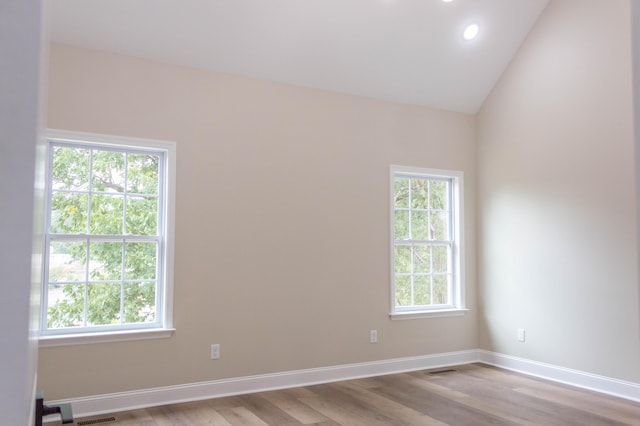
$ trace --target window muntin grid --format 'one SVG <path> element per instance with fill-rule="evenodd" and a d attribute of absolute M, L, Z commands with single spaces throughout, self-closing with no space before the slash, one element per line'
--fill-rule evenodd
<path fill-rule="evenodd" d="M 392 312 L 412 312 L 454 309 L 459 307 L 460 293 L 456 263 L 457 259 L 456 200 L 457 177 L 440 173 L 436 174 L 404 171 L 400 168 L 392 169 L 392 296 Z"/>
<path fill-rule="evenodd" d="M 165 240 L 164 236 L 165 168 L 166 152 L 162 150 L 58 140 L 51 138 L 49 142 L 48 196 L 47 203 L 42 324 L 42 334 L 62 334 L 160 327 L 163 321 L 163 297 Z"/>

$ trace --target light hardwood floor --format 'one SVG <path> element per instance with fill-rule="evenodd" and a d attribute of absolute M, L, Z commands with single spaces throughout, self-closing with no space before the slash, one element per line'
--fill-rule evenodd
<path fill-rule="evenodd" d="M 100 426 L 123 425 L 131 426 L 202 425 L 273 425 L 277 426 L 316 425 L 331 426 L 436 425 L 472 426 L 481 425 L 579 425 L 583 426 L 612 425 L 640 425 L 640 403 L 625 400 L 542 380 L 480 364 L 471 364 L 443 370 L 428 370 L 290 389 L 149 408 L 76 420 L 75 426 Z"/>

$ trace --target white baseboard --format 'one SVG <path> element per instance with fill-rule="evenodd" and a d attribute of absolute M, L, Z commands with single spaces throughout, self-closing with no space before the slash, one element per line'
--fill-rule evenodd
<path fill-rule="evenodd" d="M 484 350 L 468 350 L 463 351 L 327 367 L 218 380 L 196 383 L 107 394 L 48 402 L 53 404 L 60 403 L 71 403 L 75 418 L 176 403 L 310 385 L 426 369 L 447 367 L 478 362 L 561 383 L 640 402 L 640 384 L 606 377 Z"/>
<path fill-rule="evenodd" d="M 478 350 L 478 360 L 482 363 L 553 381 L 626 399 L 640 402 L 640 384 L 616 379 L 580 371 L 507 355 L 482 350 Z"/>
<path fill-rule="evenodd" d="M 243 377 L 148 389 L 53 401 L 47 401 L 51 404 L 71 403 L 75 418 L 163 405 L 280 389 L 303 386 L 404 372 L 466 364 L 478 361 L 478 352 L 473 350 L 353 364 Z"/>

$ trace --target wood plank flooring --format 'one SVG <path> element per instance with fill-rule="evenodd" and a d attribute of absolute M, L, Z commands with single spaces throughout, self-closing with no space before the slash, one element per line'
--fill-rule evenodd
<path fill-rule="evenodd" d="M 139 426 L 194 426 L 209 425 L 232 426 L 264 425 L 279 426 L 311 425 L 334 426 L 431 425 L 473 426 L 492 425 L 589 425 L 640 425 L 640 403 L 625 400 L 559 384 L 480 364 L 470 364 L 443 370 L 428 370 L 245 395 L 142 409 L 75 420 L 75 426 L 107 426 L 116 425 Z"/>

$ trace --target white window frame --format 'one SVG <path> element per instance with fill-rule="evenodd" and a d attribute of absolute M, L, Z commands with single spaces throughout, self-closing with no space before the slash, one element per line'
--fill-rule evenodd
<path fill-rule="evenodd" d="M 464 315 L 467 310 L 465 304 L 464 251 L 463 230 L 464 194 L 463 171 L 457 171 L 412 167 L 396 165 L 390 165 L 390 185 L 389 189 L 390 197 L 390 312 L 390 319 L 410 319 L 419 318 Z M 450 198 L 451 214 L 451 257 L 452 286 L 451 303 L 446 305 L 436 305 L 409 307 L 397 307 L 395 301 L 395 248 L 396 244 L 394 223 L 395 215 L 395 202 L 394 185 L 396 177 L 414 177 L 428 179 L 432 178 L 449 180 L 451 184 Z"/>
<path fill-rule="evenodd" d="M 173 284 L 176 174 L 176 142 L 105 135 L 62 130 L 48 129 L 46 133 L 47 141 L 47 158 L 51 158 L 49 151 L 51 146 L 50 141 L 82 147 L 92 146 L 122 150 L 147 150 L 162 151 L 164 159 L 164 181 L 160 183 L 164 190 L 159 195 L 159 215 L 162 219 L 160 227 L 162 242 L 161 246 L 163 263 L 159 265 L 158 279 L 160 292 L 157 296 L 159 309 L 157 322 L 150 324 L 141 324 L 109 327 L 99 330 L 82 328 L 74 329 L 46 329 L 46 323 L 48 272 L 47 256 L 43 256 L 44 261 L 42 285 L 41 318 L 42 323 L 39 339 L 39 346 L 55 346 L 130 340 L 137 340 L 170 337 L 175 330 L 173 326 Z M 48 250 L 51 192 L 51 161 L 48 160 L 46 182 L 46 199 L 44 216 L 46 221 L 45 246 Z"/>

